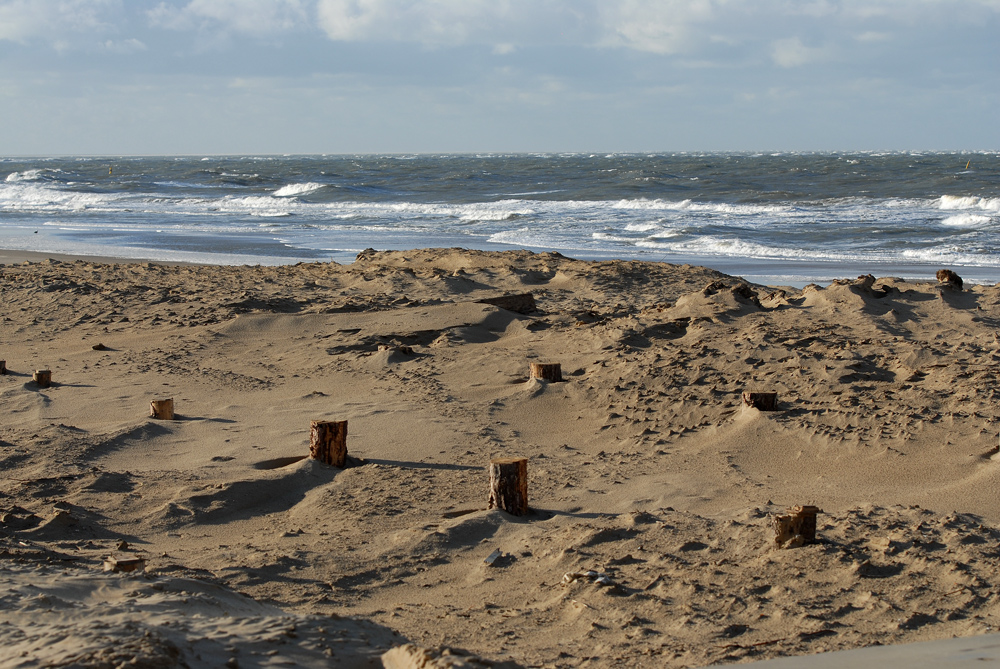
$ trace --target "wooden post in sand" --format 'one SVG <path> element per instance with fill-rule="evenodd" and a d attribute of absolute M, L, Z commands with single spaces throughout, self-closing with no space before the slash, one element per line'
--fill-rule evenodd
<path fill-rule="evenodd" d="M 0 360 L 0 375 L 4 375 L 7 373 L 6 362 L 5 360 Z"/>
<path fill-rule="evenodd" d="M 530 371 L 529 378 L 541 379 L 552 382 L 559 382 L 563 381 L 561 374 L 561 365 L 558 363 L 543 363 L 531 362 L 529 365 Z"/>
<path fill-rule="evenodd" d="M 761 411 L 777 411 L 777 392 L 753 392 L 745 391 L 742 395 L 744 405 L 755 408 Z"/>
<path fill-rule="evenodd" d="M 310 435 L 310 456 L 326 464 L 341 468 L 345 468 L 347 456 L 347 448 L 346 444 L 348 421 L 312 421 Z"/>
<path fill-rule="evenodd" d="M 48 388 L 51 384 L 51 370 L 36 370 L 33 375 L 33 380 L 40 388 Z"/>
<path fill-rule="evenodd" d="M 527 458 L 493 458 L 490 463 L 489 469 L 490 481 L 490 491 L 488 508 L 498 508 L 516 516 L 528 514 L 527 465 Z"/>
<path fill-rule="evenodd" d="M 790 548 L 816 542 L 816 515 L 821 511 L 815 506 L 796 506 L 789 509 L 787 514 L 774 517 L 773 524 L 775 535 L 774 540 L 777 548 Z"/>
<path fill-rule="evenodd" d="M 157 419 L 166 420 L 174 420 L 174 413 L 173 398 L 168 399 L 158 400 L 152 400 L 150 403 L 151 411 L 150 416 Z"/>

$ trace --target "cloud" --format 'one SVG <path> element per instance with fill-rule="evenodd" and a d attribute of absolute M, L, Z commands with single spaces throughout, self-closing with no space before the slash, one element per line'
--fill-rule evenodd
<path fill-rule="evenodd" d="M 155 26 L 176 30 L 206 29 L 260 36 L 285 32 L 307 24 L 311 5 L 305 0 L 189 0 L 186 5 L 177 6 L 164 1 L 146 13 L 150 21 Z"/>
<path fill-rule="evenodd" d="M 877 31 L 866 31 L 855 36 L 855 38 L 858 42 L 865 43 L 872 43 L 887 42 L 892 39 L 892 35 L 888 33 Z"/>
<path fill-rule="evenodd" d="M 711 17 L 713 6 L 723 0 L 335 0 L 318 0 L 316 8 L 319 27 L 334 41 L 410 42 L 427 46 L 451 46 L 471 44 L 492 45 L 496 53 L 508 53 L 517 46 L 567 44 L 579 46 L 619 46 L 657 53 L 676 53 L 686 45 L 690 24 Z"/>
<path fill-rule="evenodd" d="M 26 44 L 38 38 L 43 38 L 56 45 L 66 45 L 71 35 L 91 35 L 111 30 L 114 14 L 122 7 L 120 0 L 8 0 L 0 3 L 0 39 Z"/>
<path fill-rule="evenodd" d="M 106 51 L 117 54 L 128 54 L 141 52 L 147 50 L 147 46 L 142 41 L 132 38 L 124 40 L 108 40 L 103 43 L 102 47 Z"/>
<path fill-rule="evenodd" d="M 808 47 L 797 37 L 773 41 L 771 55 L 773 62 L 781 67 L 788 68 L 798 67 L 826 59 L 829 52 L 825 49 Z"/>
<path fill-rule="evenodd" d="M 771 48 L 772 57 L 783 64 L 814 62 L 821 54 L 781 38 L 785 35 L 802 33 L 804 28 L 850 40 L 852 35 L 885 31 L 886 25 L 935 25 L 943 18 L 957 23 L 985 13 L 1000 13 L 999 0 L 704 0 L 316 0 L 316 19 L 321 30 L 332 40 L 348 42 L 401 42 L 432 46 L 481 45 L 492 47 L 566 44 L 585 47 L 617 47 L 655 54 L 670 55 L 692 53 L 707 48 L 752 43 Z"/>
<path fill-rule="evenodd" d="M 710 0 L 622 0 L 603 5 L 603 24 L 609 28 L 601 40 L 602 45 L 621 46 L 656 54 L 675 54 L 691 50 L 698 42 L 709 38 L 698 29 L 709 22 L 716 13 L 717 6 L 726 3 Z"/>
<path fill-rule="evenodd" d="M 563 2 L 554 0 L 318 0 L 316 14 L 320 28 L 334 41 L 412 42 L 430 46 L 453 46 L 472 43 L 495 44 L 515 44 L 535 41 L 533 25 L 544 25 L 546 30 L 556 27 L 563 12 Z"/>

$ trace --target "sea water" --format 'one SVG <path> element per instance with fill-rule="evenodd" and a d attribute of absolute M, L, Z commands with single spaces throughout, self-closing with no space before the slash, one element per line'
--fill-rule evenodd
<path fill-rule="evenodd" d="M 582 259 L 631 259 L 705 265 L 763 283 L 799 285 L 868 273 L 928 279 L 944 266 L 973 281 L 1000 282 L 1000 153 L 855 153 L 750 153 L 397 155 L 0 158 L 0 248 L 56 253 L 219 264 L 276 264 L 309 261 L 351 262 L 360 250 L 436 247 L 554 251 Z"/>

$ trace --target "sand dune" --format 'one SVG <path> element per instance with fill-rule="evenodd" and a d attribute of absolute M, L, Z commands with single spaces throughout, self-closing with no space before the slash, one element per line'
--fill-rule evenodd
<path fill-rule="evenodd" d="M 1000 364 L 1000 289 L 863 277 L 802 289 L 757 287 L 704 268 L 635 262 L 581 262 L 555 254 L 436 250 L 364 253 L 350 266 L 228 267 L 52 261 L 0 265 L 0 354 L 10 373 L 0 377 L 0 459 L 7 474 L 1 488 L 4 666 L 119 666 L 134 656 L 139 666 L 380 666 L 382 653 L 411 642 L 386 660 L 386 665 L 483 666 L 503 661 L 529 666 L 682 667 L 986 633 L 996 629 L 1000 526 L 995 385 Z M 519 517 L 486 508 L 488 460 L 513 455 L 529 458 L 531 515 Z M 819 505 L 819 542 L 790 550 L 773 549 L 770 518 L 795 504 Z M 349 420 L 349 466 L 341 471 L 307 458 L 310 420 Z M 741 405 L 742 391 L 777 391 L 780 410 L 766 413 Z M 529 291 L 538 310 L 522 313 L 478 301 Z M 561 363 L 563 384 L 527 379 L 530 361 Z M 146 570 L 123 574 L 101 572 L 106 557 L 145 557 Z M 149 419 L 150 399 L 174 398 L 177 420 Z M 51 369 L 53 385 L 42 390 L 30 378 L 35 369 Z"/>

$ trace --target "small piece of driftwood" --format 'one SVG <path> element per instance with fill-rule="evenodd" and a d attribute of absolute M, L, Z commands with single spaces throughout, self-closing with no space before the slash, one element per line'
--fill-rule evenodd
<path fill-rule="evenodd" d="M 561 373 L 561 367 L 560 363 L 542 363 L 533 362 L 529 363 L 530 370 L 528 377 L 553 382 L 559 382 L 563 381 Z"/>
<path fill-rule="evenodd" d="M 761 411 L 773 411 L 777 410 L 777 392 L 754 392 L 746 391 L 742 393 L 743 405 L 755 408 Z"/>
<path fill-rule="evenodd" d="M 775 534 L 774 540 L 776 548 L 792 548 L 816 542 L 817 513 L 821 512 L 817 506 L 796 506 L 789 509 L 785 515 L 778 515 L 773 518 L 773 526 Z"/>
<path fill-rule="evenodd" d="M 173 399 L 152 400 L 150 403 L 151 411 L 150 416 L 157 419 L 166 420 L 173 420 L 175 416 Z"/>
<path fill-rule="evenodd" d="M 344 421 L 312 421 L 310 433 L 310 456 L 314 459 L 335 467 L 342 468 L 346 467 L 347 453 L 347 445 L 346 445 L 348 422 Z"/>
<path fill-rule="evenodd" d="M 488 508 L 498 508 L 518 517 L 529 512 L 528 501 L 527 458 L 493 458 L 490 463 L 489 469 L 490 485 Z"/>
<path fill-rule="evenodd" d="M 33 375 L 33 380 L 39 387 L 46 388 L 51 385 L 51 370 L 36 370 Z"/>

